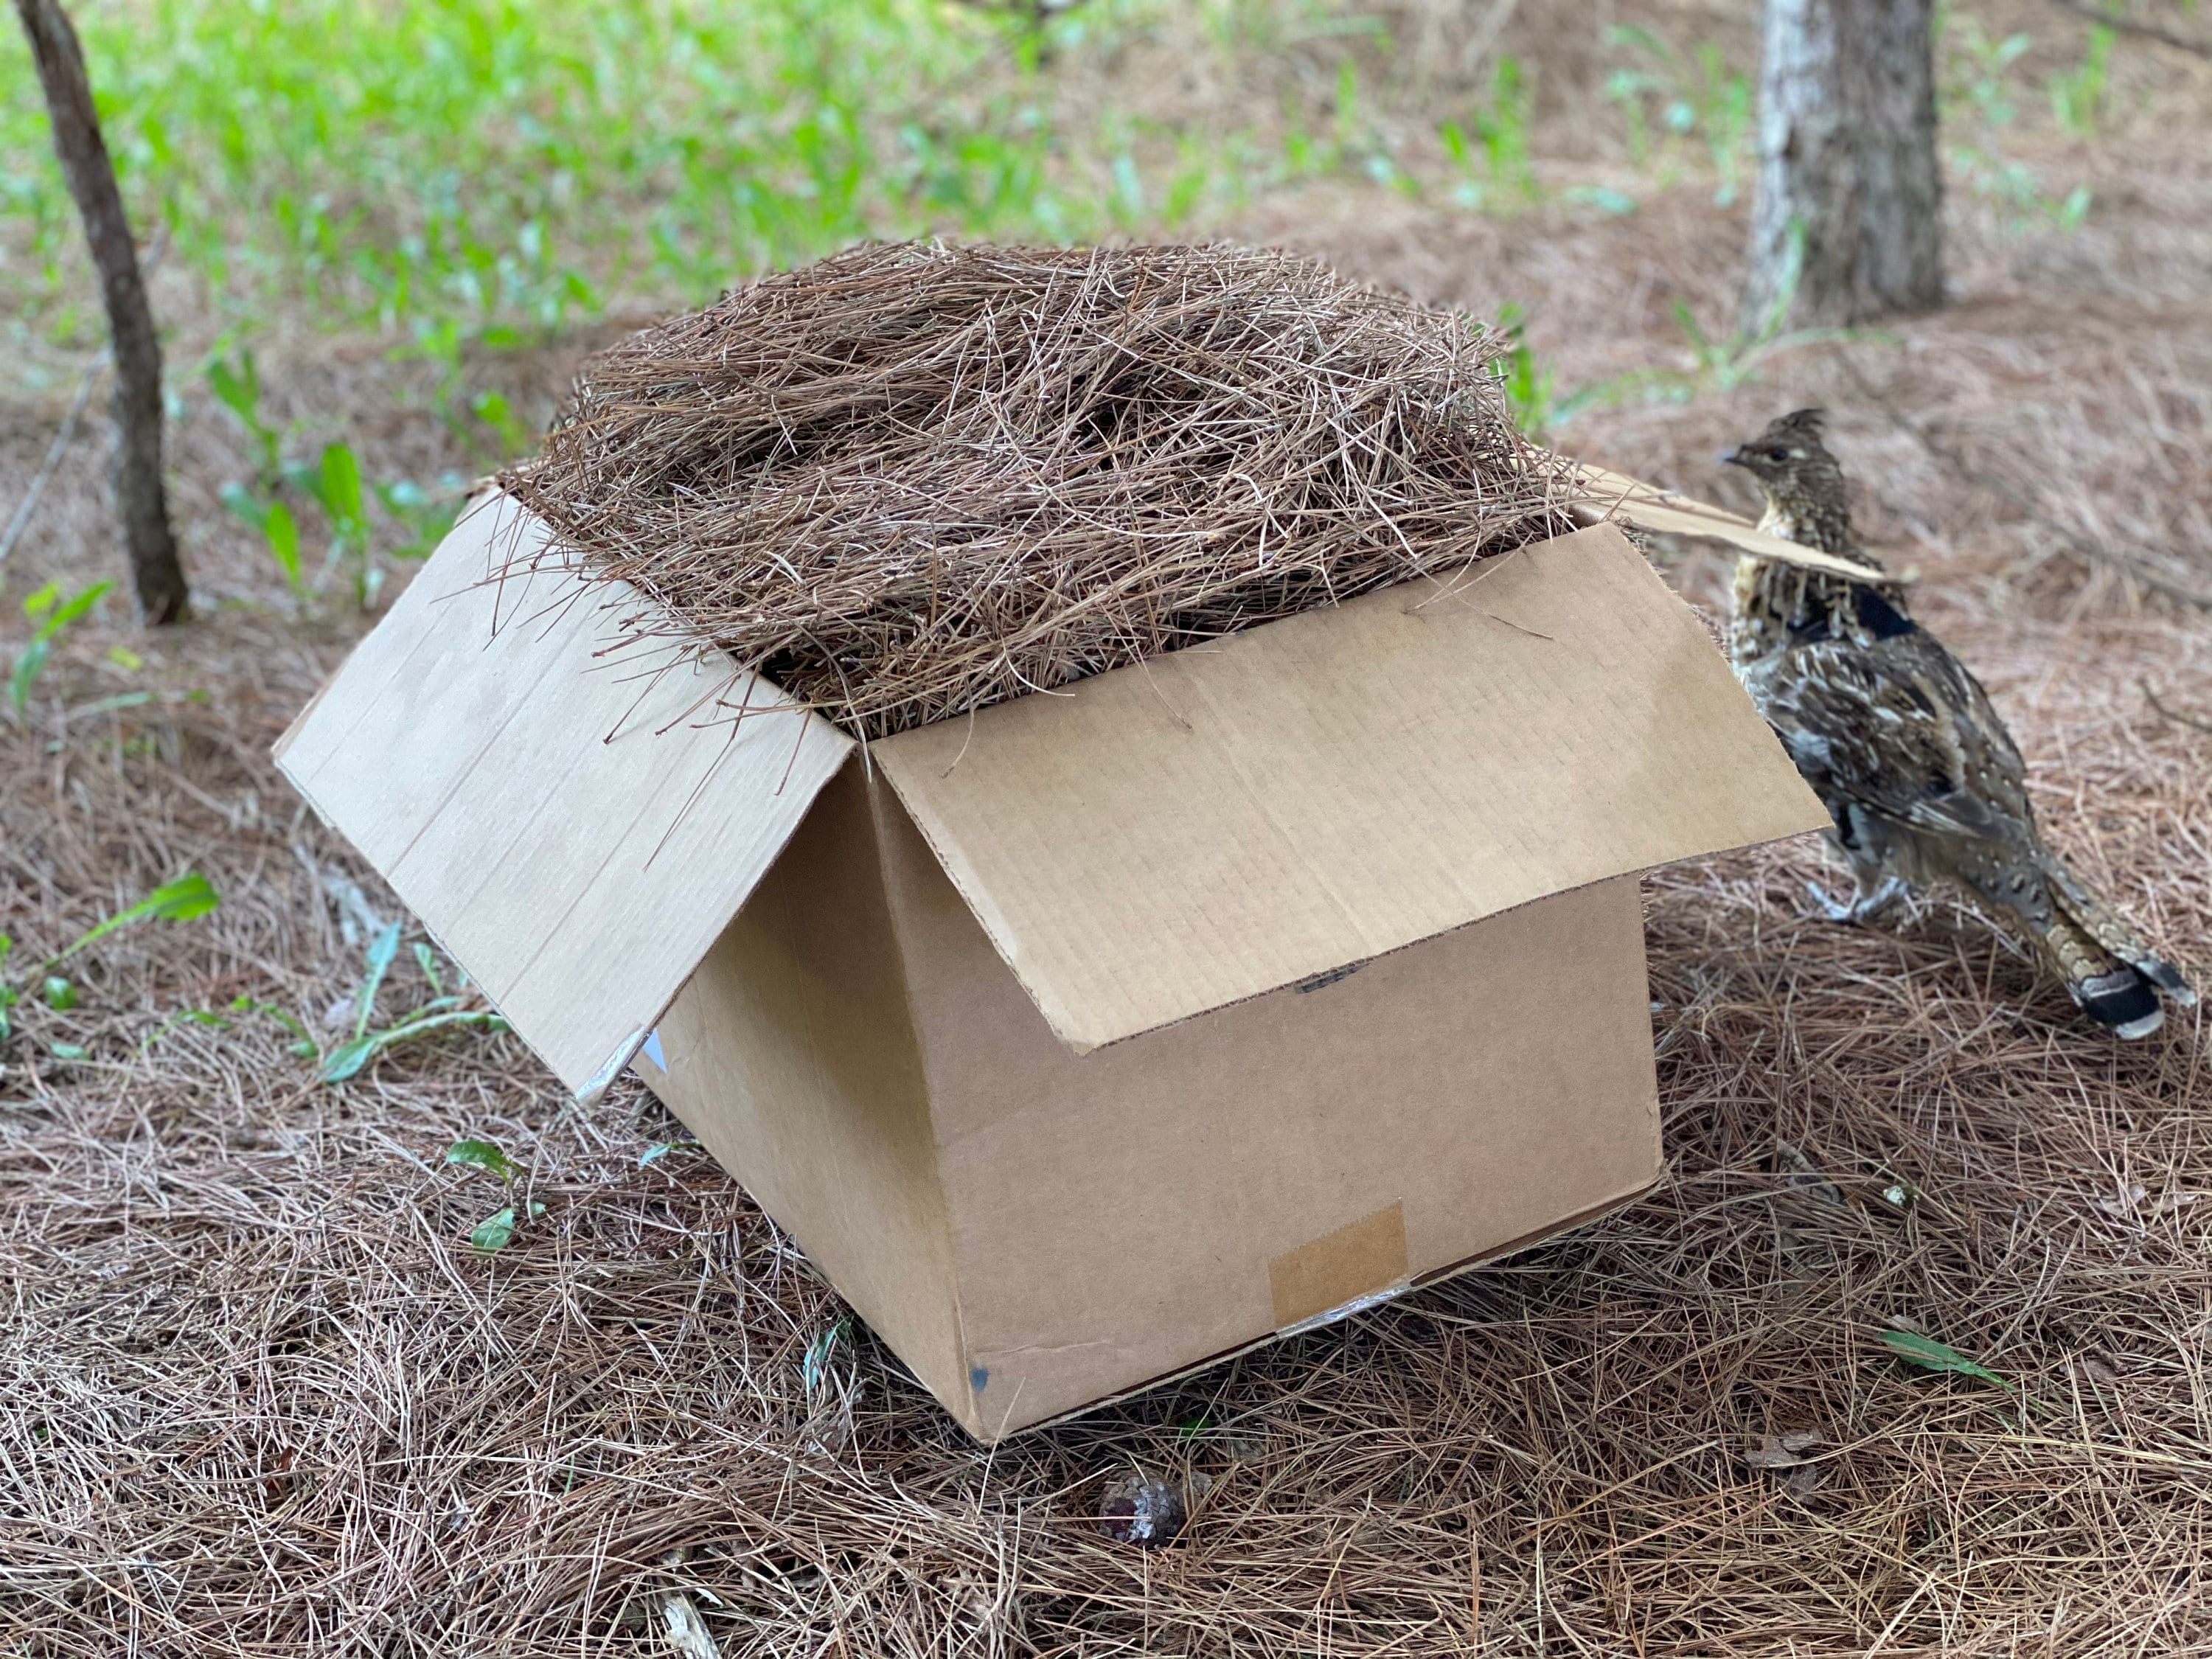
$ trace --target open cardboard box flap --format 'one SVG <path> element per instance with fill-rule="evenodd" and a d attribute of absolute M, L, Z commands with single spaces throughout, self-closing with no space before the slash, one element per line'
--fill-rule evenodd
<path fill-rule="evenodd" d="M 1698 854 L 1782 837 L 1828 822 L 1696 619 L 1617 530 L 1601 526 L 1511 553 L 1441 582 L 1407 584 L 877 742 L 870 750 L 1000 951 L 1062 1040 L 1080 1053 L 1376 956 L 1548 895 Z"/>
<path fill-rule="evenodd" d="M 502 494 L 480 498 L 276 748 L 280 768 L 325 819 L 349 838 L 569 1090 L 589 1095 L 617 1074 L 740 906 L 854 744 L 840 730 L 715 652 L 605 657 L 616 612 L 649 603 L 627 585 L 589 583 L 550 558 L 531 574 L 493 581 L 495 572 L 526 568 L 547 544 L 546 527 Z M 695 708 L 718 690 L 728 702 L 772 712 L 702 726 Z"/>
<path fill-rule="evenodd" d="M 870 750 L 992 939 L 1060 1037 L 1079 1053 L 1346 966 L 1550 894 L 1674 860 L 1817 828 L 1827 821 L 1687 609 L 1615 530 L 1601 525 L 1432 582 L 1410 584 L 878 742 Z M 570 1090 L 589 1096 L 618 1073 L 854 747 L 840 730 L 716 651 L 613 652 L 615 615 L 651 603 L 625 584 L 588 583 L 545 550 L 547 528 L 501 494 L 481 498 L 276 747 L 280 767 L 325 818 L 350 840 Z M 740 721 L 701 704 L 715 695 L 754 711 Z"/>

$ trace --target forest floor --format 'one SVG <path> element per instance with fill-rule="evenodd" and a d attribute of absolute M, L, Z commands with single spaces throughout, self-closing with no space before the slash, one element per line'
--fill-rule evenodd
<path fill-rule="evenodd" d="M 391 896 L 276 776 L 269 744 L 371 621 L 340 595 L 301 602 L 217 492 L 254 464 L 244 434 L 191 383 L 173 430 L 174 504 L 200 600 L 189 627 L 143 634 L 116 603 L 60 635 L 19 719 L 0 718 L 0 921 L 24 995 L 0 1084 L 0 1650 L 28 1655 L 359 1653 L 526 1656 L 666 1651 L 669 1596 L 681 1593 L 727 1656 L 929 1653 L 1834 1655 L 2212 1653 L 2212 1055 L 2201 1007 L 2140 1044 L 2113 1043 L 1978 915 L 1938 901 L 1875 929 L 1818 920 L 1805 884 L 1839 878 L 1814 840 L 1668 869 L 1647 882 L 1653 1007 L 1669 1166 L 1662 1186 L 1628 1211 L 1461 1279 L 987 1452 L 967 1442 L 724 1175 L 696 1154 L 644 1155 L 682 1131 L 634 1084 L 580 1112 L 514 1038 L 474 1032 L 393 1048 L 352 1081 L 325 1086 L 295 1042 L 339 1042 Z M 1556 421 L 1560 448 L 1747 507 L 1712 453 L 1790 407 L 1826 405 L 1873 545 L 1918 577 L 1917 610 L 1984 679 L 2020 740 L 2050 838 L 2176 960 L 2212 980 L 2212 65 L 2124 47 L 2102 135 L 2019 134 L 2049 198 L 2091 189 L 2079 221 L 1953 179 L 1948 308 L 1844 338 L 1698 345 L 1674 303 L 1727 341 L 1746 223 L 1703 174 L 1660 187 L 1577 132 L 1601 70 L 1560 28 L 1511 20 L 1502 39 L 1551 77 L 1532 131 L 1546 191 L 1514 212 L 1480 212 L 1342 178 L 1257 196 L 1218 226 L 1485 315 L 1516 301 L 1556 396 L 1610 387 Z M 489 459 L 428 408 L 435 371 L 374 337 L 289 321 L 261 362 L 271 420 L 343 430 L 374 477 L 483 471 Z M 0 655 L 23 648 L 22 596 L 118 569 L 95 417 L 69 446 L 6 568 Z M 1185 1481 L 1198 1500 L 1183 1538 L 1148 1553 L 1101 1534 L 1099 1492 L 1135 1468 Z M 213 881 L 219 909 L 115 931 L 69 961 L 76 1006 L 47 1006 L 33 963 L 186 870 Z M 532 423 L 612 320 L 470 362 Z M 0 401 L 0 508 L 20 501 L 68 405 L 68 382 Z M 1908 1367 L 1883 1343 L 1898 1328 L 1952 1344 L 1998 1380 Z M 1669 579 L 1715 616 L 1726 594 L 1717 554 L 1663 547 Z M 190 284 L 165 273 L 155 296 L 182 338 L 210 337 Z M 370 1029 L 433 994 L 403 948 Z M 509 1203 L 525 1216 L 505 1249 L 473 1249 L 470 1229 Z M 495 1142 L 519 1174 L 445 1162 L 463 1139 Z M 1639 178 L 1632 213 L 1592 195 Z M 1666 8 L 1668 27 L 1741 27 Z"/>

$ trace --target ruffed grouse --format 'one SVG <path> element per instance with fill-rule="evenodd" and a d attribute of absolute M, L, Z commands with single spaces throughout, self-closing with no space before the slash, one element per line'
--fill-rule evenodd
<path fill-rule="evenodd" d="M 1745 555 L 1737 564 L 1729 654 L 1738 676 L 1834 819 L 1833 836 L 1856 878 L 1854 902 L 1832 914 L 1863 921 L 1911 887 L 1956 882 L 1999 915 L 2015 921 L 2088 1014 L 2124 1039 L 2147 1036 L 2163 1023 L 2160 993 L 2185 1006 L 2196 999 L 2184 979 L 2045 847 L 2035 821 L 2019 752 L 1982 687 L 1943 645 L 1911 619 L 1903 591 Z M 1752 472 L 1766 499 L 1762 531 L 1880 568 L 1852 537 L 1841 469 L 1821 441 L 1822 410 L 1802 410 L 1773 421 L 1759 436 L 1720 457 Z"/>

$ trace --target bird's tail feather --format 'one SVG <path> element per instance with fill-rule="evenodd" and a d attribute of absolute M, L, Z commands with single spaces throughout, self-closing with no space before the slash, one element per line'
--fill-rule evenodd
<path fill-rule="evenodd" d="M 2124 1039 L 2147 1036 L 2163 1024 L 2162 994 L 2184 1007 L 2194 1004 L 2197 995 L 2178 969 L 2150 950 L 2131 927 L 2054 858 L 2045 858 L 2043 867 L 2052 903 L 2051 921 L 2041 941 L 2075 1000 L 2088 1014 Z"/>

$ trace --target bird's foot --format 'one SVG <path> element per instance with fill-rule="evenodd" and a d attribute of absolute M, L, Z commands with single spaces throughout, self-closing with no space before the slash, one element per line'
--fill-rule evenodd
<path fill-rule="evenodd" d="M 1893 876 L 1874 888 L 1859 887 L 1847 903 L 1832 898 L 1819 884 L 1808 881 L 1806 889 L 1814 902 L 1816 915 L 1827 921 L 1859 925 L 1869 923 L 1903 897 L 1908 890 L 1906 883 Z"/>
<path fill-rule="evenodd" d="M 1813 901 L 1814 915 L 1821 919 L 1838 922 L 1854 921 L 1855 904 L 1841 902 L 1832 898 L 1819 883 L 1808 880 L 1805 884 L 1807 892 Z"/>
<path fill-rule="evenodd" d="M 1849 913 L 1850 920 L 1861 924 L 1869 922 L 1891 908 L 1906 896 L 1909 890 L 1908 884 L 1899 878 L 1892 875 L 1872 890 L 1861 890 L 1855 896 Z"/>

